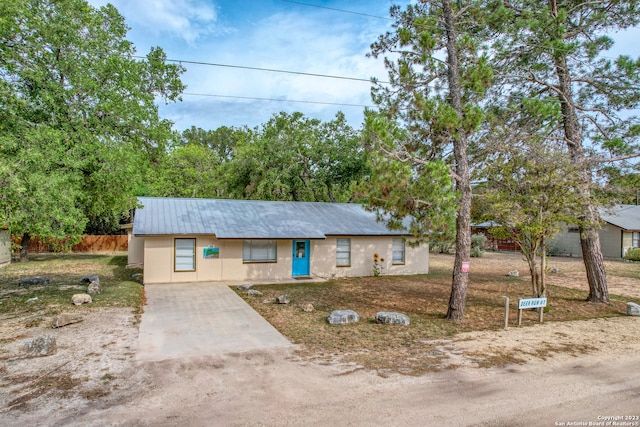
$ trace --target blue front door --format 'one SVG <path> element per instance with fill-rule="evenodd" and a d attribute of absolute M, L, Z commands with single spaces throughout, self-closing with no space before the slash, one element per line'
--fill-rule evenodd
<path fill-rule="evenodd" d="M 293 240 L 293 251 L 292 272 L 292 276 L 309 276 L 310 272 L 310 240 Z"/>

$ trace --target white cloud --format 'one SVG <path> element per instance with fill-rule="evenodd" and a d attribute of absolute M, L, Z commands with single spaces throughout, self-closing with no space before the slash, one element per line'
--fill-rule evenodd
<path fill-rule="evenodd" d="M 192 44 L 210 34 L 223 31 L 216 26 L 218 14 L 215 6 L 205 0 L 112 0 L 111 3 L 126 17 L 128 25 L 135 28 L 139 31 L 143 31 L 156 37 L 169 36 L 173 38 L 182 39 L 188 43 Z M 91 0 L 90 2 L 97 6 L 107 4 L 106 0 Z"/>
<path fill-rule="evenodd" d="M 374 41 L 376 36 L 362 37 L 357 20 L 319 20 L 317 14 L 286 13 L 280 12 L 251 23 L 251 29 L 239 28 L 232 38 L 218 39 L 207 48 L 201 50 L 199 56 L 203 61 L 340 76 L 344 76 L 368 79 L 372 76 L 387 79 L 382 61 L 366 57 L 370 43 Z M 372 105 L 370 98 L 370 82 L 255 71 L 249 70 L 187 65 L 189 69 L 184 80 L 190 85 L 186 92 L 203 93 L 346 104 Z M 362 107 L 332 105 L 236 100 L 239 104 L 245 106 L 247 113 L 243 123 L 251 126 L 265 122 L 264 118 L 280 111 L 302 111 L 307 115 L 325 120 L 331 120 L 338 110 L 342 110 L 354 127 L 359 125 L 362 119 Z M 207 103 L 211 108 L 218 104 L 227 104 L 233 100 L 184 96 L 185 103 Z M 240 111 L 226 108 L 216 113 L 214 120 L 218 122 Z M 383 32 L 387 23 L 382 22 L 376 35 Z M 176 118 L 178 128 L 185 117 Z"/>

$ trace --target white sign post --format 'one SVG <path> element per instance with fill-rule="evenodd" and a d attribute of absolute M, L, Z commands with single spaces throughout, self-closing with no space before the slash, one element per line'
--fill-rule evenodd
<path fill-rule="evenodd" d="M 518 299 L 518 307 L 519 311 L 518 318 L 518 326 L 521 326 L 522 314 L 523 309 L 538 308 L 539 316 L 539 322 L 542 323 L 543 321 L 543 316 L 544 308 L 547 304 L 547 299 L 546 297 L 540 298 Z"/>

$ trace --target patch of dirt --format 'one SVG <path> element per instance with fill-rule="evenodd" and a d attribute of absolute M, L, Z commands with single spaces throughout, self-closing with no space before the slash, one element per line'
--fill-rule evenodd
<path fill-rule="evenodd" d="M 9 425 L 1 421 L 6 416 L 14 417 L 16 413 L 49 412 L 57 408 L 71 407 L 83 402 L 107 397 L 115 390 L 127 389 L 136 371 L 134 360 L 138 331 L 135 317 L 130 308 L 100 308 L 84 313 L 82 322 L 55 329 L 51 328 L 52 316 L 34 322 L 32 315 L 2 320 L 0 332 L 0 386 L 0 424 Z M 31 357 L 21 350 L 26 342 L 42 335 L 52 335 L 56 340 L 56 351 L 49 356 Z"/>

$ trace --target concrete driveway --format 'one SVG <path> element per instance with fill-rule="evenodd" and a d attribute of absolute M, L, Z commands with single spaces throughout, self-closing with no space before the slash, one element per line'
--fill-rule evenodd
<path fill-rule="evenodd" d="M 290 342 L 224 283 L 145 284 L 146 302 L 139 331 L 136 359 L 140 361 L 160 360 L 246 351 L 260 349 L 292 346 Z"/>

